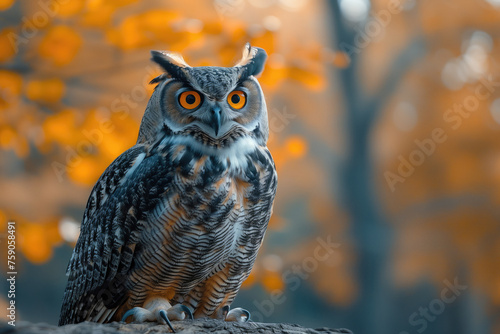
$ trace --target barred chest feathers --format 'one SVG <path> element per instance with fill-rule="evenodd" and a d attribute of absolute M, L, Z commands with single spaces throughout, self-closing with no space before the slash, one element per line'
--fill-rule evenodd
<path fill-rule="evenodd" d="M 175 177 L 171 185 L 173 193 L 178 194 L 177 205 L 182 206 L 186 211 L 186 215 L 191 217 L 206 211 L 204 223 L 209 224 L 214 220 L 230 223 L 215 214 L 227 208 L 244 216 L 245 211 L 259 209 L 260 203 L 273 204 L 269 200 L 274 197 L 277 179 L 273 159 L 267 148 L 259 145 L 253 138 L 241 137 L 231 145 L 223 148 L 206 147 L 190 137 L 172 137 L 164 139 L 158 147 L 158 151 L 171 161 Z M 243 221 L 237 219 L 231 227 L 239 230 Z M 258 227 L 265 230 L 265 226 Z"/>
<path fill-rule="evenodd" d="M 185 302 L 187 294 L 204 279 L 221 270 L 225 266 L 229 266 L 236 285 L 240 285 L 250 272 L 261 244 L 272 210 L 272 200 L 275 194 L 277 176 L 271 155 L 267 148 L 260 146 L 252 137 L 240 137 L 233 144 L 223 148 L 211 148 L 203 145 L 189 137 L 167 137 L 148 154 L 161 155 L 167 161 L 166 166 L 170 165 L 172 178 L 162 200 L 148 216 L 143 237 L 146 242 L 155 244 L 156 254 L 152 255 L 163 259 L 162 270 L 152 274 L 157 286 L 150 293 L 157 293 L 166 288 L 176 287 L 176 302 Z M 138 255 L 137 260 L 141 266 L 143 261 L 150 261 L 152 254 L 148 252 L 144 257 Z M 147 158 L 137 159 L 135 163 L 147 163 Z M 180 266 L 184 269 L 182 273 L 177 273 L 175 269 Z M 194 309 L 197 302 L 188 297 Z M 173 241 L 167 245 L 163 244 L 165 239 Z M 171 254 L 178 254 L 176 259 L 171 259 Z"/>

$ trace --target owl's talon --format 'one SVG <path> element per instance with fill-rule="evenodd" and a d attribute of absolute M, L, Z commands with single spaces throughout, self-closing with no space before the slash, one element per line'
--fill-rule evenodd
<path fill-rule="evenodd" d="M 162 324 L 167 324 L 172 331 L 175 332 L 172 325 L 171 321 L 189 319 L 193 320 L 194 318 L 191 309 L 182 304 L 177 304 L 172 307 L 169 303 L 161 299 L 154 299 L 146 304 L 146 308 L 139 307 L 135 307 L 125 312 L 121 321 L 124 322 L 131 316 L 133 316 L 133 321 L 138 322 L 155 321 Z"/>
<path fill-rule="evenodd" d="M 177 307 L 178 305 L 182 312 L 183 311 L 184 311 L 188 319 L 189 318 L 190 320 L 194 320 L 194 317 L 192 311 L 186 306 L 182 304 L 178 304 L 173 307 L 173 308 Z M 183 320 L 182 318 L 181 320 Z"/>
<path fill-rule="evenodd" d="M 191 320 L 193 320 L 194 319 L 192 311 L 186 306 L 182 304 L 177 304 L 167 310 L 166 311 L 167 315 L 170 320 L 183 320 L 187 318 Z"/>
<path fill-rule="evenodd" d="M 249 311 L 245 309 L 241 308 L 237 308 L 230 310 L 227 314 L 224 321 L 243 323 L 250 321 L 251 316 Z"/>
<path fill-rule="evenodd" d="M 123 316 L 121 320 L 121 322 L 126 322 L 126 319 L 130 316 L 134 314 L 134 313 L 133 309 L 131 309 L 127 311 L 126 312 Z"/>
<path fill-rule="evenodd" d="M 144 308 L 139 307 L 135 307 L 125 312 L 121 320 L 122 322 L 126 322 L 127 318 L 133 315 L 134 319 L 133 321 L 140 322 L 150 321 L 154 321 L 154 316 L 152 312 Z"/>
<path fill-rule="evenodd" d="M 175 332 L 175 331 L 169 319 L 166 311 L 164 310 L 160 310 L 159 313 L 160 316 L 166 323 L 172 331 L 174 334 Z"/>

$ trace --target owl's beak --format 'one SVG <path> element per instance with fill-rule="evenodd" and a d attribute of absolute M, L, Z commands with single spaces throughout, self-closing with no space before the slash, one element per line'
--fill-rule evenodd
<path fill-rule="evenodd" d="M 212 108 L 211 125 L 215 132 L 216 137 L 217 136 L 221 125 L 221 117 L 220 112 L 221 114 L 221 109 L 219 106 L 215 106 Z"/>

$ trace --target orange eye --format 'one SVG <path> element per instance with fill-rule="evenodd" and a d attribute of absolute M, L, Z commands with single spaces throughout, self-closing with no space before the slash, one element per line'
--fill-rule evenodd
<path fill-rule="evenodd" d="M 243 108 L 245 106 L 246 102 L 246 95 L 243 91 L 237 90 L 231 92 L 228 96 L 227 100 L 230 106 L 233 108 L 238 110 Z"/>
<path fill-rule="evenodd" d="M 182 93 L 181 93 L 179 97 L 179 102 L 182 107 L 186 109 L 190 110 L 194 109 L 200 105 L 201 101 L 201 97 L 199 93 L 195 91 L 186 91 Z"/>

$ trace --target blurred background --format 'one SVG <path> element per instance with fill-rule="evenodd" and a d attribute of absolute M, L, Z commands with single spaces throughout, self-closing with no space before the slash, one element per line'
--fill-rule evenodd
<path fill-rule="evenodd" d="M 5 310 L 8 301 L 6 280 L 7 220 L 16 221 L 17 249 L 16 301 L 18 320 L 56 324 L 66 281 L 65 270 L 79 232 L 79 225 L 90 190 L 105 168 L 136 141 L 139 124 L 153 87 L 146 83 L 162 71 L 149 61 L 151 49 L 180 52 L 191 66 L 215 65 L 230 66 L 239 59 L 244 42 L 266 49 L 269 58 L 260 81 L 267 98 L 271 131 L 269 145 L 279 172 L 279 187 L 272 219 L 255 267 L 233 304 L 251 310 L 254 321 L 295 323 L 312 327 L 346 327 L 357 333 L 500 333 L 500 0 L 218 0 L 204 1 L 74 0 L 0 1 L 0 242 L 3 292 L 0 296 L 0 309 Z"/>

